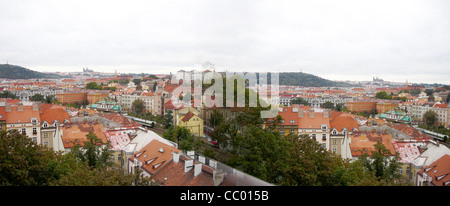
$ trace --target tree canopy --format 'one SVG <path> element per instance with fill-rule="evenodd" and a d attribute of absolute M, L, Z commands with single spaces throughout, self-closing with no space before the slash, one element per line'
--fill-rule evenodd
<path fill-rule="evenodd" d="M 60 152 L 56 152 L 49 148 L 39 145 L 26 136 L 15 130 L 8 131 L 0 131 L 0 186 L 47 186 L 51 185 L 60 186 L 115 186 L 152 185 L 149 179 L 142 177 L 139 173 L 133 174 L 128 174 L 121 168 L 116 167 L 109 164 L 101 164 L 98 162 L 107 162 L 107 152 L 101 153 L 87 151 L 97 151 L 99 146 L 95 144 L 82 146 L 87 149 L 83 156 L 76 152 L 70 152 L 64 155 Z M 95 142 L 95 135 L 89 134 L 89 142 Z"/>

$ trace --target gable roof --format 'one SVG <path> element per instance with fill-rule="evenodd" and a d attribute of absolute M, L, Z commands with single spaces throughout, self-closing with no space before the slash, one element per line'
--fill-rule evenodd
<path fill-rule="evenodd" d="M 103 117 L 119 124 L 124 127 L 131 128 L 137 128 L 141 126 L 142 125 L 120 114 L 114 113 L 105 113 L 107 114 L 103 114 Z"/>
<path fill-rule="evenodd" d="M 420 171 L 420 174 L 426 173 L 427 175 L 431 177 L 432 180 L 431 183 L 436 186 L 450 186 L 450 157 L 448 154 L 444 155 L 436 161 L 431 164 Z"/>
<path fill-rule="evenodd" d="M 195 116 L 195 114 L 191 112 L 188 112 L 181 120 L 184 122 L 186 122 L 190 120 L 191 118 Z"/>
<path fill-rule="evenodd" d="M 432 137 L 413 127 L 409 125 L 403 124 L 393 124 L 389 126 L 415 139 L 421 139 L 426 140 L 433 139 Z"/>
<path fill-rule="evenodd" d="M 30 105 L 22 105 L 23 109 L 24 110 L 20 111 L 18 109 L 19 106 L 13 105 L 11 107 L 11 111 L 7 111 L 6 113 L 7 113 L 6 123 L 9 124 L 20 123 L 27 122 L 31 122 L 31 118 L 36 118 L 38 122 L 41 122 L 39 112 L 39 110 L 33 110 L 32 106 Z"/>
<path fill-rule="evenodd" d="M 330 120 L 328 116 L 324 117 L 324 113 L 320 112 L 318 112 L 304 111 L 303 117 L 299 117 L 298 128 L 308 128 L 306 129 L 313 128 L 322 128 L 320 127 L 324 124 L 327 125 L 327 128 L 330 128 Z"/>
<path fill-rule="evenodd" d="M 64 123 L 65 120 L 70 121 L 70 119 L 69 115 L 64 109 L 60 108 L 55 108 L 53 109 L 45 109 L 40 111 L 40 117 L 42 122 L 45 121 L 50 124 L 51 124 L 56 120 L 60 123 Z"/>
<path fill-rule="evenodd" d="M 186 156 L 180 156 L 180 161 L 177 163 L 173 161 L 169 163 L 156 174 L 153 177 L 164 186 L 214 186 L 213 175 L 213 168 L 202 164 L 202 170 L 200 174 L 194 177 L 194 169 L 190 169 L 186 174 L 184 171 Z"/>
<path fill-rule="evenodd" d="M 158 170 L 162 168 L 171 160 L 173 156 L 173 152 L 179 153 L 181 150 L 163 143 L 157 140 L 153 140 L 129 159 L 133 162 L 135 158 L 142 162 L 142 168 L 146 171 L 152 175 L 158 172 Z"/>
<path fill-rule="evenodd" d="M 348 131 L 352 131 L 354 127 L 355 128 L 359 131 L 359 127 L 357 121 L 353 119 L 354 118 L 347 113 L 332 111 L 330 117 L 330 128 L 334 128 L 338 131 L 342 131 L 345 127 L 346 129 L 347 127 Z"/>

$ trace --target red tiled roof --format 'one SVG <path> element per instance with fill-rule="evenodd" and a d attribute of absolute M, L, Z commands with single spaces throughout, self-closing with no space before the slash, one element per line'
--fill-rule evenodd
<path fill-rule="evenodd" d="M 6 111 L 7 115 L 6 123 L 9 124 L 31 122 L 31 118 L 36 118 L 38 122 L 41 122 L 39 112 L 39 110 L 34 110 L 33 111 L 32 106 L 24 105 L 22 111 L 18 111 L 19 106 L 11 106 L 11 111 L 7 112 Z"/>
<path fill-rule="evenodd" d="M 63 134 L 61 138 L 62 138 L 63 144 L 65 148 L 71 148 L 77 144 L 75 143 L 79 143 L 82 147 L 84 145 L 83 142 L 88 140 L 87 139 L 86 135 L 91 131 L 97 136 L 97 138 L 101 139 L 103 143 L 104 143 L 108 142 L 103 132 L 103 125 L 101 124 L 93 124 L 89 125 L 89 123 L 71 123 L 69 124 L 65 124 L 63 128 Z"/>
<path fill-rule="evenodd" d="M 353 133 L 349 135 L 351 136 L 351 140 L 350 147 L 352 156 L 355 157 L 362 155 L 365 152 L 361 152 L 364 150 L 369 154 L 367 155 L 371 155 L 371 152 L 375 150 L 375 146 L 374 145 L 379 141 L 390 151 L 391 155 L 395 155 L 395 150 L 391 142 L 392 140 L 392 135 L 388 134 L 373 132 L 353 132 Z"/>
<path fill-rule="evenodd" d="M 437 104 L 432 107 L 439 108 L 447 108 L 448 106 L 448 104 Z"/>
<path fill-rule="evenodd" d="M 425 173 L 429 176 L 430 176 L 432 180 L 432 184 L 436 186 L 450 186 L 450 157 L 447 153 L 440 158 L 428 166 L 423 169 L 419 172 L 422 176 L 424 172 Z"/>
<path fill-rule="evenodd" d="M 358 129 L 359 131 L 359 127 L 357 121 L 356 121 L 347 113 L 332 111 L 330 117 L 331 115 L 330 122 L 330 128 L 334 128 L 338 131 L 342 131 L 344 129 L 342 128 L 346 128 L 350 131 L 354 128 Z"/>
<path fill-rule="evenodd" d="M 328 125 L 326 126 L 329 128 L 330 128 L 330 124 L 329 117 L 324 117 L 322 112 L 316 112 L 304 111 L 303 117 L 299 117 L 298 129 L 299 128 L 321 128 L 322 124 Z M 313 115 L 315 116 L 310 116 Z"/>
<path fill-rule="evenodd" d="M 184 122 L 186 122 L 190 120 L 195 114 L 191 112 L 188 112 L 181 120 Z"/>
<path fill-rule="evenodd" d="M 171 93 L 173 92 L 173 90 L 179 86 L 181 85 L 169 84 L 168 84 L 164 87 L 164 91 Z"/>
<path fill-rule="evenodd" d="M 110 120 L 115 122 L 123 126 L 124 127 L 132 128 L 136 128 L 142 125 L 122 115 L 115 113 L 105 113 L 107 114 L 103 114 L 103 117 Z"/>
<path fill-rule="evenodd" d="M 45 121 L 50 124 L 51 124 L 56 120 L 60 123 L 64 123 L 64 120 L 70 121 L 70 119 L 69 115 L 64 109 L 60 108 L 57 108 L 53 109 L 45 109 L 40 111 L 41 122 Z"/>
<path fill-rule="evenodd" d="M 418 130 L 411 126 L 404 124 L 392 124 L 394 125 L 389 125 L 393 128 L 415 139 L 432 139 L 432 137 L 426 134 L 421 131 Z"/>
<path fill-rule="evenodd" d="M 157 140 L 152 140 L 152 141 L 135 154 L 129 159 L 133 162 L 136 157 L 142 164 L 142 168 L 146 170 L 149 173 L 153 175 L 156 173 L 168 163 L 169 163 L 173 156 L 172 153 L 174 152 L 179 153 L 181 150 L 163 143 Z"/>
<path fill-rule="evenodd" d="M 202 164 L 202 172 L 198 175 L 194 177 L 194 170 L 193 168 L 189 171 L 185 173 L 184 170 L 184 161 L 182 157 L 180 157 L 180 161 L 177 163 L 173 162 L 173 161 L 169 163 L 157 173 L 153 177 L 164 186 L 214 186 L 213 176 L 212 173 L 208 172 L 208 166 Z"/>

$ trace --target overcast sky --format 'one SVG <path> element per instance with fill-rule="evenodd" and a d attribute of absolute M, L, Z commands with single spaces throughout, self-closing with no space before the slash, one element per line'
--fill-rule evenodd
<path fill-rule="evenodd" d="M 207 0 L 119 1 L 62 1 L 58 0 L 20 1 L 0 0 L 0 62 L 23 66 L 38 71 L 82 71 L 83 66 L 97 71 L 127 73 L 167 73 L 189 68 L 196 68 L 204 62 L 211 62 L 221 71 L 302 71 L 333 80 L 369 80 L 377 76 L 389 81 L 443 83 L 450 85 L 450 0 L 427 0 L 351 1 L 339 0 L 283 1 Z"/>

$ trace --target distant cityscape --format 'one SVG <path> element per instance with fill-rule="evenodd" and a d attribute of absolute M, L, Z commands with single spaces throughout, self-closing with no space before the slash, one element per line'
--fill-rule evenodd
<path fill-rule="evenodd" d="M 307 182 L 287 176 L 270 177 L 274 172 L 264 174 L 249 166 L 254 163 L 248 155 L 260 155 L 259 164 L 283 161 L 275 156 L 266 157 L 247 146 L 256 142 L 247 142 L 256 130 L 269 136 L 277 135 L 281 142 L 293 137 L 299 140 L 318 145 L 317 151 L 322 149 L 335 158 L 357 162 L 377 152 L 383 147 L 384 156 L 395 163 L 395 169 L 382 184 L 425 185 L 445 186 L 449 184 L 450 151 L 448 142 L 450 115 L 450 85 L 433 85 L 386 81 L 379 77 L 373 77 L 373 81 L 342 81 L 352 86 L 340 87 L 331 86 L 315 87 L 277 85 L 277 98 L 265 99 L 278 109 L 277 118 L 263 118 L 252 115 L 253 108 L 236 106 L 228 107 L 206 106 L 204 102 L 199 106 L 187 105 L 176 108 L 172 102 L 175 89 L 183 86 L 181 82 L 174 84 L 174 74 L 142 74 L 102 73 L 86 67 L 79 72 L 60 73 L 65 78 L 53 79 L 40 78 L 34 79 L 0 79 L 0 123 L 4 131 L 15 131 L 29 138 L 34 144 L 50 148 L 54 151 L 69 154 L 75 148 L 84 147 L 92 134 L 99 139 L 98 145 L 103 148 L 107 147 L 112 164 L 129 174 L 139 173 L 142 178 L 149 178 L 152 184 L 182 186 L 215 186 L 244 185 L 248 186 L 326 184 L 322 182 Z M 248 85 L 247 90 L 257 92 L 260 85 Z M 357 185 L 362 182 L 354 180 L 340 184 Z M 179 98 L 185 98 L 187 94 L 183 93 Z M 0 184 L 8 184 L 7 179 Z M 194 92 L 190 88 L 187 93 Z M 200 73 L 213 72 L 208 70 Z"/>

